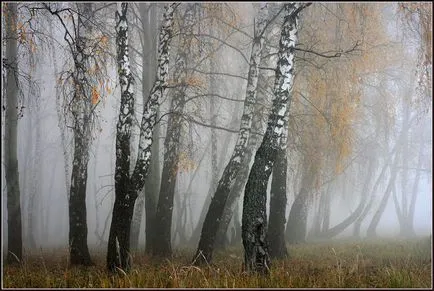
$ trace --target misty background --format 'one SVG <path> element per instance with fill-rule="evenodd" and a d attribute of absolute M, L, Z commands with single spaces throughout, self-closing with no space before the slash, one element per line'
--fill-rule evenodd
<path fill-rule="evenodd" d="M 376 59 L 370 55 L 362 63 L 344 64 L 361 55 L 356 53 L 330 59 L 298 52 L 297 74 L 298 90 L 311 99 L 309 103 L 299 95 L 295 97 L 289 113 L 297 126 L 297 118 L 307 112 L 318 119 L 304 119 L 303 123 L 306 128 L 312 128 L 323 117 L 309 104 L 314 102 L 321 111 L 327 107 L 319 105 L 334 89 L 309 88 L 316 81 L 308 78 L 314 68 L 309 62 L 319 65 L 330 72 L 361 66 L 365 62 L 374 62 L 358 76 L 358 101 L 343 99 L 351 110 L 348 129 L 351 133 L 344 137 L 351 141 L 340 166 L 323 167 L 310 195 L 307 227 L 308 239 L 324 192 L 331 193 L 329 227 L 337 225 L 354 212 L 360 203 L 364 177 L 368 170 L 365 157 L 374 155 L 376 163 L 370 185 L 371 189 L 385 162 L 387 154 L 399 140 L 405 114 L 415 119 L 408 130 L 408 166 L 404 177 L 403 160 L 397 162 L 398 172 L 395 182 L 395 193 L 389 198 L 376 230 L 378 237 L 392 237 L 400 235 L 400 226 L 396 206 L 406 194 L 409 201 L 418 168 L 420 172 L 413 220 L 415 235 L 423 236 L 432 234 L 432 91 L 427 98 L 418 92 L 417 62 L 420 43 L 418 36 L 404 26 L 397 16 L 396 3 L 368 4 L 366 14 L 374 10 L 380 17 L 381 32 L 376 43 L 370 37 L 368 46 L 384 63 L 375 68 Z M 63 117 L 59 72 L 71 62 L 64 52 L 63 31 L 53 17 L 40 22 L 38 29 L 48 31 L 46 23 L 50 22 L 54 41 L 49 45 L 37 40 L 33 61 L 23 52 L 19 65 L 31 75 L 32 83 L 22 84 L 19 99 L 22 114 L 18 122 L 18 154 L 24 248 L 30 247 L 28 228 L 32 229 L 36 248 L 68 247 L 68 185 L 71 173 L 73 139 L 67 123 L 59 125 L 59 118 Z M 203 93 L 205 97 L 197 98 L 186 106 L 186 121 L 182 126 L 181 159 L 177 174 L 172 223 L 172 244 L 173 248 L 196 247 L 187 243 L 199 220 L 200 214 L 206 203 L 212 181 L 220 178 L 235 146 L 245 96 L 248 64 L 242 55 L 249 57 L 251 50 L 251 39 L 244 34 L 253 35 L 255 3 L 227 3 L 234 12 L 234 25 L 244 33 L 227 28 L 220 31 L 220 38 L 225 39 L 213 57 L 217 67 L 210 70 L 223 73 L 212 75 L 218 85 L 216 94 L 227 98 L 216 98 L 215 112 L 211 113 L 207 85 L 209 74 L 197 72 L 190 97 Z M 86 198 L 88 230 L 88 243 L 91 248 L 106 248 L 115 194 L 114 189 L 116 124 L 120 105 L 120 91 L 115 60 L 108 58 L 106 82 L 100 96 L 101 101 L 97 108 L 96 130 L 91 143 Z M 298 40 L 303 46 L 310 38 L 320 45 L 311 48 L 320 51 L 345 49 L 353 47 L 348 43 L 338 44 L 334 38 L 335 31 L 323 36 L 320 27 L 323 21 L 331 21 L 335 16 L 324 11 L 337 9 L 336 4 L 314 3 L 302 17 Z M 298 137 L 308 130 L 292 131 L 288 138 L 287 218 L 300 186 L 300 146 L 304 138 Z M 131 49 L 132 69 L 135 75 L 136 119 L 141 120 L 142 95 L 146 95 L 141 85 L 142 57 Z M 390 175 L 389 170 L 373 195 L 372 205 L 361 225 L 361 236 L 366 238 L 366 231 L 387 187 Z M 171 94 L 170 88 L 160 107 L 159 152 L 160 169 L 163 164 L 164 143 Z M 213 175 L 211 165 L 211 126 L 211 114 L 215 116 L 217 148 L 218 176 Z M 3 247 L 6 247 L 7 217 L 5 170 L 2 154 L 2 215 Z M 144 32 L 132 24 L 130 34 L 130 46 L 141 52 Z M 277 42 L 272 39 L 279 36 L 282 19 L 277 17 L 270 31 L 270 52 L 276 51 Z M 264 82 L 264 110 L 270 107 L 272 82 Z M 241 222 L 242 201 L 240 197 L 229 230 Z M 143 215 L 140 230 L 139 247 L 145 246 L 145 215 Z M 340 232 L 336 237 L 352 237 L 353 225 Z M 106 20 L 107 29 L 114 27 L 111 11 Z M 160 24 L 162 6 L 154 4 L 157 17 Z M 136 127 L 133 140 L 132 149 L 137 148 L 138 132 Z M 276 57 L 267 60 L 270 67 L 275 67 Z M 138 11 L 150 4 L 142 3 L 133 8 Z M 274 73 L 264 70 L 264 75 L 273 80 Z M 108 35 L 109 43 L 114 43 L 113 35 Z M 324 97 L 308 95 L 315 91 Z M 131 14 L 131 23 L 139 23 Z M 350 109 L 341 109 L 342 116 Z M 4 131 L 4 123 L 2 119 L 2 140 Z M 67 143 L 62 144 L 62 133 Z M 319 141 L 311 137 L 312 144 Z M 330 47 L 320 47 L 328 42 Z"/>

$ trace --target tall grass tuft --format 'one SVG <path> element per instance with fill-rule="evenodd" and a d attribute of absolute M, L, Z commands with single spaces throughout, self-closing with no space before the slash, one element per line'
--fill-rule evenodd
<path fill-rule="evenodd" d="M 107 272 L 105 264 L 105 252 L 92 251 L 95 266 L 85 267 L 69 266 L 67 249 L 40 250 L 32 253 L 26 252 L 20 265 L 5 265 L 3 271 L 3 287 L 8 288 L 180 288 L 360 288 L 432 288 L 431 238 L 418 240 L 338 241 L 302 244 L 288 246 L 290 258 L 274 261 L 269 276 L 263 276 L 242 272 L 243 252 L 242 247 L 230 248 L 225 251 L 216 252 L 214 260 L 211 264 L 199 267 L 189 264 L 195 250 L 177 250 L 171 259 L 161 260 L 152 258 L 140 251 L 133 253 L 134 263 L 132 270 L 127 273 L 121 270 L 115 274 Z"/>

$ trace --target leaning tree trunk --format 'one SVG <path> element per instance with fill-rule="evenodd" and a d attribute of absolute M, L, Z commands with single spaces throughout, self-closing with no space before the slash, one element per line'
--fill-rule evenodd
<path fill-rule="evenodd" d="M 166 5 L 161 29 L 159 37 L 158 58 L 157 76 L 148 100 L 144 105 L 142 117 L 136 163 L 131 177 L 129 176 L 130 154 L 129 138 L 131 133 L 132 119 L 134 107 L 133 86 L 133 80 L 129 66 L 127 38 L 128 25 L 127 18 L 127 3 L 118 4 L 116 19 L 118 66 L 119 77 L 121 86 L 121 107 L 117 125 L 116 148 L 115 191 L 115 199 L 110 230 L 107 254 L 107 268 L 113 272 L 119 268 L 128 271 L 131 267 L 131 261 L 129 255 L 129 248 L 130 230 L 135 200 L 139 192 L 143 189 L 150 162 L 153 130 L 156 120 L 159 103 L 167 88 L 167 82 L 169 59 L 169 46 L 172 33 L 173 13 L 176 4 L 170 4 Z"/>
<path fill-rule="evenodd" d="M 284 128 L 285 119 L 288 111 L 291 104 L 294 75 L 294 61 L 295 45 L 297 37 L 298 23 L 299 12 L 308 5 L 296 3 L 289 3 L 284 5 L 285 13 L 284 21 L 282 26 L 275 80 L 274 95 L 272 109 L 268 121 L 266 132 L 261 144 L 256 153 L 246 186 L 243 204 L 242 225 L 242 237 L 245 254 L 244 257 L 244 262 L 246 270 L 260 273 L 269 273 L 269 269 L 270 261 L 268 253 L 268 247 L 266 239 L 267 226 L 266 207 L 267 184 L 275 161 L 278 148 L 281 146 L 280 141 Z"/>
<path fill-rule="evenodd" d="M 413 224 L 415 208 L 416 199 L 418 194 L 418 190 L 419 182 L 421 174 L 421 169 L 423 161 L 423 157 L 422 152 L 423 148 L 423 144 L 424 143 L 420 142 L 418 154 L 419 155 L 418 160 L 416 167 L 416 175 L 413 183 L 413 187 L 411 193 L 410 202 L 407 211 L 403 211 L 407 206 L 403 203 L 401 208 L 399 207 L 399 203 L 396 195 L 393 196 L 396 210 L 400 227 L 400 235 L 404 237 L 408 237 L 410 238 L 416 235 Z M 402 193 L 402 195 L 406 195 L 406 193 Z"/>
<path fill-rule="evenodd" d="M 17 3 L 6 3 L 6 30 L 7 36 L 6 53 L 7 71 L 5 127 L 4 150 L 5 168 L 6 174 L 7 200 L 8 222 L 7 251 L 7 263 L 16 263 L 22 261 L 22 229 L 19 182 L 17 151 L 18 102 L 17 98 L 18 92 L 18 86 L 17 79 L 18 75 L 17 42 L 17 33 L 16 29 L 17 21 Z"/>
<path fill-rule="evenodd" d="M 234 151 L 218 183 L 216 191 L 213 197 L 203 224 L 201 235 L 196 253 L 192 261 L 198 265 L 211 262 L 215 239 L 226 202 L 228 196 L 238 174 L 245 155 L 246 147 L 248 142 L 256 97 L 257 85 L 262 48 L 264 41 L 264 32 L 268 10 L 266 3 L 261 8 L 259 13 L 257 25 L 255 27 L 257 34 L 254 39 L 250 61 L 248 77 L 248 82 L 246 92 L 246 96 L 238 139 L 236 143 Z"/>
<path fill-rule="evenodd" d="M 250 166 L 253 155 L 258 146 L 259 140 L 259 133 L 263 131 L 263 114 L 262 105 L 258 104 L 265 104 L 265 96 L 258 91 L 258 100 L 252 120 L 251 134 L 247 146 L 244 160 L 233 187 L 232 188 L 227 199 L 216 237 L 215 247 L 221 249 L 225 248 L 226 240 L 226 235 L 228 231 L 228 227 L 233 216 L 239 198 L 243 192 L 246 184 L 250 169 Z M 260 85 L 261 80 L 257 79 Z"/>
<path fill-rule="evenodd" d="M 375 161 L 371 158 L 368 163 L 369 163 L 365 179 L 361 193 L 361 199 L 355 211 L 345 219 L 334 227 L 330 228 L 326 231 L 321 232 L 315 237 L 320 238 L 324 238 L 329 239 L 336 236 L 344 231 L 348 227 L 352 224 L 356 222 L 363 212 L 366 206 L 369 196 L 369 186 L 372 179 L 372 176 L 375 170 Z"/>
<path fill-rule="evenodd" d="M 421 170 L 423 162 L 423 154 L 422 156 L 423 143 L 421 142 L 418 153 L 419 153 L 418 163 L 416 167 L 417 168 L 416 173 L 416 175 L 413 186 L 412 191 L 409 209 L 407 218 L 406 219 L 406 225 L 405 234 L 409 235 L 410 236 L 415 236 L 414 223 L 414 219 L 416 200 L 419 192 L 418 190 L 421 173 Z"/>
<path fill-rule="evenodd" d="M 372 219 L 368 227 L 367 232 L 367 237 L 376 237 L 376 229 L 383 213 L 386 207 L 388 201 L 393 189 L 397 174 L 397 168 L 399 157 L 402 153 L 401 152 L 401 145 L 404 139 L 406 134 L 415 118 L 415 115 L 411 120 L 403 122 L 403 127 L 401 130 L 399 137 L 396 142 L 391 152 L 388 157 L 387 165 L 389 160 L 391 159 L 394 152 L 395 152 L 395 156 L 391 166 L 390 167 L 391 171 L 389 182 L 385 192 L 383 196 L 379 206 Z"/>
<path fill-rule="evenodd" d="M 288 243 L 293 244 L 305 242 L 307 229 L 307 223 L 308 207 L 309 195 L 319 170 L 317 166 L 317 162 L 306 157 L 302 165 L 303 169 L 303 174 L 300 189 L 290 210 L 286 228 L 286 235 Z"/>
<path fill-rule="evenodd" d="M 398 151 L 395 155 L 394 161 L 392 166 L 391 167 L 391 174 L 388 185 L 380 203 L 380 204 L 371 221 L 368 227 L 367 232 L 367 236 L 372 238 L 377 236 L 376 233 L 376 229 L 383 213 L 385 209 L 390 196 L 392 192 L 393 186 L 394 185 L 397 173 L 397 163 L 399 159 L 398 157 L 399 157 L 400 152 Z"/>
<path fill-rule="evenodd" d="M 315 215 L 313 221 L 312 227 L 308 235 L 308 239 L 312 238 L 314 239 L 323 231 L 327 231 L 329 228 L 329 215 L 330 203 L 331 183 L 328 183 L 327 187 L 322 191 L 320 196 L 319 201 Z"/>
<path fill-rule="evenodd" d="M 279 149 L 277 153 L 277 159 L 273 170 L 270 197 L 270 216 L 268 228 L 267 237 L 269 244 L 269 253 L 271 258 L 279 258 L 277 259 L 285 258 L 288 254 L 286 247 L 285 238 L 286 209 L 287 199 L 286 187 L 287 169 L 287 156 L 286 145 L 283 149 Z"/>
<path fill-rule="evenodd" d="M 203 205 L 201 212 L 199 216 L 199 220 L 194 229 L 191 237 L 188 244 L 192 245 L 197 244 L 199 240 L 203 223 L 207 214 L 207 211 L 211 202 L 212 196 L 215 192 L 218 181 L 211 179 L 211 184 L 208 190 L 207 196 Z M 226 153 L 226 148 L 221 148 L 220 159 L 218 163 L 214 168 L 213 164 L 213 160 L 217 158 L 217 154 L 213 152 L 217 150 L 213 144 L 216 140 L 218 136 L 211 134 L 211 156 L 212 162 L 211 169 L 213 174 L 215 170 L 216 175 L 220 170 L 224 161 L 224 157 Z M 233 125 L 236 121 L 236 114 L 239 110 L 239 103 L 233 107 L 233 111 L 231 113 L 231 119 L 228 125 Z M 228 144 L 231 138 L 231 137 L 228 133 L 221 144 Z M 229 194 L 228 201 L 231 199 Z M 237 182 L 236 182 L 234 187 L 236 187 Z M 230 218 L 227 223 L 229 224 Z M 222 223 L 223 221 L 219 222 Z"/>

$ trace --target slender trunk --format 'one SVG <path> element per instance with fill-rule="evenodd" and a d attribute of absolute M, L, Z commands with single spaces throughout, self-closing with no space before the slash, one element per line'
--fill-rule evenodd
<path fill-rule="evenodd" d="M 394 161 L 392 166 L 391 167 L 391 174 L 388 185 L 380 203 L 380 204 L 371 221 L 368 227 L 367 232 L 368 237 L 376 237 L 376 229 L 383 213 L 385 209 L 391 193 L 392 193 L 392 188 L 395 182 L 396 177 L 397 173 L 397 163 L 399 159 L 399 150 L 395 155 Z"/>
<path fill-rule="evenodd" d="M 408 229 L 406 231 L 405 229 L 405 234 L 411 237 L 415 236 L 414 225 L 414 217 L 416 201 L 419 192 L 418 189 L 421 174 L 421 170 L 418 170 L 422 167 L 423 161 L 423 156 L 422 154 L 423 144 L 424 143 L 420 142 L 418 163 L 417 166 L 418 171 L 417 169 L 416 175 L 413 186 L 412 191 L 409 209 L 407 219 L 407 225 Z"/>
<path fill-rule="evenodd" d="M 410 203 L 406 212 L 397 213 L 399 218 L 400 226 L 400 235 L 406 237 L 415 237 L 415 232 L 413 222 L 414 218 L 415 206 L 418 193 L 418 189 L 421 172 L 420 168 L 422 167 L 423 159 L 422 151 L 423 147 L 423 143 L 421 141 L 419 148 L 419 155 L 417 164 L 416 169 L 416 175 L 414 179 L 413 186 L 411 193 L 410 199 Z M 404 203 L 401 209 L 404 209 Z M 395 200 L 395 204 L 399 203 Z M 403 195 L 407 195 L 404 192 Z"/>
<path fill-rule="evenodd" d="M 20 200 L 19 177 L 17 151 L 18 102 L 17 98 L 18 90 L 18 82 L 17 35 L 16 27 L 17 23 L 17 3 L 8 3 L 6 7 L 6 31 L 7 35 L 6 54 L 6 61 L 8 65 L 7 75 L 5 125 L 4 153 L 6 177 L 8 222 L 8 233 L 7 242 L 8 244 L 7 263 L 14 263 L 21 262 L 22 258 L 22 229 Z"/>
<path fill-rule="evenodd" d="M 331 183 L 328 183 L 327 188 L 322 191 L 314 218 L 312 229 L 308 235 L 308 239 L 315 238 L 323 231 L 327 231 L 329 227 L 329 217 L 330 199 Z"/>
<path fill-rule="evenodd" d="M 330 222 L 331 206 L 331 186 L 329 183 L 329 186 L 327 188 L 326 195 L 324 203 L 324 207 L 323 220 L 321 230 L 322 231 L 324 232 L 329 230 L 330 226 Z"/>
<path fill-rule="evenodd" d="M 32 104 L 35 110 L 29 110 L 28 123 L 27 127 L 29 129 L 26 153 L 33 157 L 30 161 L 26 155 L 26 169 L 25 174 L 28 170 L 31 174 L 26 176 L 30 176 L 30 184 L 27 178 L 24 179 L 27 193 L 28 193 L 27 202 L 27 215 L 26 238 L 25 238 L 28 248 L 32 249 L 36 249 L 35 231 L 34 226 L 36 209 L 35 208 L 35 198 L 39 190 L 39 180 L 38 178 L 41 174 L 40 168 L 41 162 L 41 155 L 40 151 L 41 137 L 40 114 L 40 107 L 39 100 L 40 96 L 39 91 L 37 92 L 32 84 L 33 76 L 30 75 L 28 84 L 29 90 L 29 100 L 36 100 Z M 29 62 L 31 68 L 35 66 L 34 54 L 29 54 Z M 29 74 L 34 73 L 34 69 L 32 69 Z M 32 130 L 33 126 L 35 130 Z"/>
<path fill-rule="evenodd" d="M 388 164 L 394 153 L 395 153 L 394 161 L 390 167 L 391 169 L 391 173 L 388 185 L 378 208 L 373 217 L 368 227 L 367 232 L 367 237 L 376 237 L 376 229 L 383 213 L 386 207 L 388 200 L 393 189 L 397 174 L 397 168 L 399 157 L 402 153 L 402 142 L 405 141 L 407 132 L 415 119 L 415 115 L 411 119 L 409 118 L 403 120 L 402 128 L 399 136 L 390 155 L 389 156 L 386 165 Z"/>
<path fill-rule="evenodd" d="M 373 159 L 370 159 L 365 180 L 363 186 L 361 195 L 361 199 L 358 206 L 355 211 L 340 223 L 326 231 L 321 232 L 318 236 L 320 238 L 325 238 L 329 239 L 339 234 L 356 221 L 362 213 L 364 209 L 369 196 L 369 189 L 370 181 L 372 180 L 372 176 L 375 169 L 375 164 Z"/>
<path fill-rule="evenodd" d="M 243 192 L 246 184 L 250 169 L 250 166 L 254 153 L 258 146 L 259 142 L 259 136 L 257 133 L 263 131 L 263 124 L 262 119 L 264 115 L 259 105 L 256 105 L 255 112 L 252 121 L 252 132 L 248 142 L 244 160 L 234 185 L 229 194 L 223 213 L 219 228 L 216 237 L 216 243 L 215 247 L 222 249 L 225 247 L 225 240 L 229 224 L 231 220 L 239 198 Z M 265 103 L 265 96 L 258 91 L 258 104 Z"/>
<path fill-rule="evenodd" d="M 361 237 L 360 232 L 362 222 L 363 222 L 369 213 L 372 208 L 374 201 L 375 196 L 371 192 L 369 200 L 363 211 L 356 221 L 355 220 L 353 232 L 353 237 L 358 238 L 360 238 Z"/>
<path fill-rule="evenodd" d="M 177 170 L 178 163 L 180 131 L 180 120 L 179 116 L 170 115 L 167 136 L 165 142 L 166 153 L 165 153 L 160 187 L 160 191 L 155 219 L 155 221 L 158 221 L 158 225 L 155 229 L 154 239 L 152 249 L 152 254 L 160 257 L 171 256 L 172 251 L 171 244 L 171 232 L 173 208 L 173 201 L 178 169 Z"/>
<path fill-rule="evenodd" d="M 263 31 L 265 28 L 267 12 L 267 5 L 263 5 L 259 13 L 257 26 L 255 27 L 257 34 L 254 38 L 249 66 L 248 81 L 246 92 L 246 99 L 244 105 L 243 114 L 241 120 L 240 130 L 234 151 L 218 183 L 216 191 L 213 197 L 202 227 L 201 235 L 196 253 L 193 259 L 195 264 L 200 264 L 209 263 L 212 259 L 215 239 L 226 202 L 228 196 L 233 186 L 236 177 L 239 172 L 245 153 L 249 137 L 256 97 L 257 86 L 259 71 L 259 67 L 264 40 Z"/>
<path fill-rule="evenodd" d="M 278 148 L 281 147 L 281 139 L 284 128 L 285 121 L 288 117 L 287 113 L 291 104 L 294 75 L 294 53 L 297 36 L 299 12 L 309 4 L 290 3 L 284 5 L 285 11 L 284 21 L 282 26 L 277 65 L 275 79 L 273 103 L 264 138 L 256 153 L 246 186 L 243 204 L 242 225 L 242 237 L 244 249 L 244 262 L 246 270 L 265 274 L 269 273 L 269 269 L 270 261 L 268 253 L 268 247 L 266 239 L 267 226 L 266 205 L 267 184 L 275 161 Z"/>
<path fill-rule="evenodd" d="M 146 222 L 145 230 L 146 234 L 146 252 L 151 253 L 150 249 L 152 245 L 150 242 L 154 233 L 153 226 L 157 204 L 157 197 L 159 190 L 160 175 L 159 158 L 159 124 L 155 124 L 153 135 L 152 153 L 151 162 L 148 175 L 145 181 L 145 190 L 140 193 L 136 202 L 131 228 L 131 249 L 138 249 L 141 224 L 144 210 L 145 210 Z M 152 7 L 154 5 L 142 3 L 140 11 L 144 41 L 142 42 L 147 45 L 144 49 L 148 57 L 142 56 L 142 67 L 148 70 L 142 69 L 142 88 L 143 102 L 146 102 L 149 96 L 149 92 L 155 80 L 155 76 L 147 72 L 156 70 L 156 61 L 157 57 L 156 42 L 153 36 L 157 30 L 157 16 L 156 9 Z"/>
<path fill-rule="evenodd" d="M 237 245 L 241 243 L 242 241 L 242 228 L 240 216 L 241 210 L 241 206 L 240 204 L 236 204 L 234 210 L 234 215 L 232 216 L 233 226 L 233 231 L 231 237 L 231 245 Z"/>
<path fill-rule="evenodd" d="M 210 185 L 205 202 L 200 213 L 198 222 L 196 226 L 190 239 L 190 245 L 197 244 L 200 237 L 202 227 L 210 205 L 212 196 L 215 192 L 217 185 Z M 220 160 L 217 166 L 217 173 L 221 169 L 224 161 L 224 156 L 226 153 L 226 149 L 222 148 L 220 156 Z M 230 120 L 229 124 L 231 125 L 236 122 L 236 113 L 239 109 L 239 103 L 233 107 L 231 122 Z M 228 133 L 222 143 L 223 144 L 228 145 L 231 137 Z M 212 145 L 215 141 L 215 137 L 211 136 L 211 142 L 212 152 L 214 146 Z M 230 218 L 227 223 L 229 224 Z M 236 187 L 237 181 L 234 187 Z M 229 195 L 228 202 L 230 198 Z M 238 176 L 237 179 L 238 182 Z"/>

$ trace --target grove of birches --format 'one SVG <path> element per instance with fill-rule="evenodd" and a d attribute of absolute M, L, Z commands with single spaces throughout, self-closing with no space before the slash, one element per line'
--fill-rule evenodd
<path fill-rule="evenodd" d="M 246 271 L 266 275 L 273 267 L 273 261 L 290 256 L 287 245 L 348 237 L 362 239 L 389 235 L 410 238 L 420 235 L 419 214 L 427 211 L 425 224 L 430 232 L 432 184 L 432 6 L 429 2 L 348 2 L 344 3 L 308 2 L 139 2 L 2 2 L 2 165 L 2 245 L 5 264 L 18 264 L 29 251 L 44 248 L 67 247 L 70 265 L 94 266 L 93 249 L 105 251 L 107 272 L 129 272 L 134 265 L 132 252 L 140 249 L 156 259 L 170 259 L 176 249 L 190 249 L 192 266 L 212 265 L 214 253 L 237 244 L 245 251 L 239 262 Z"/>

